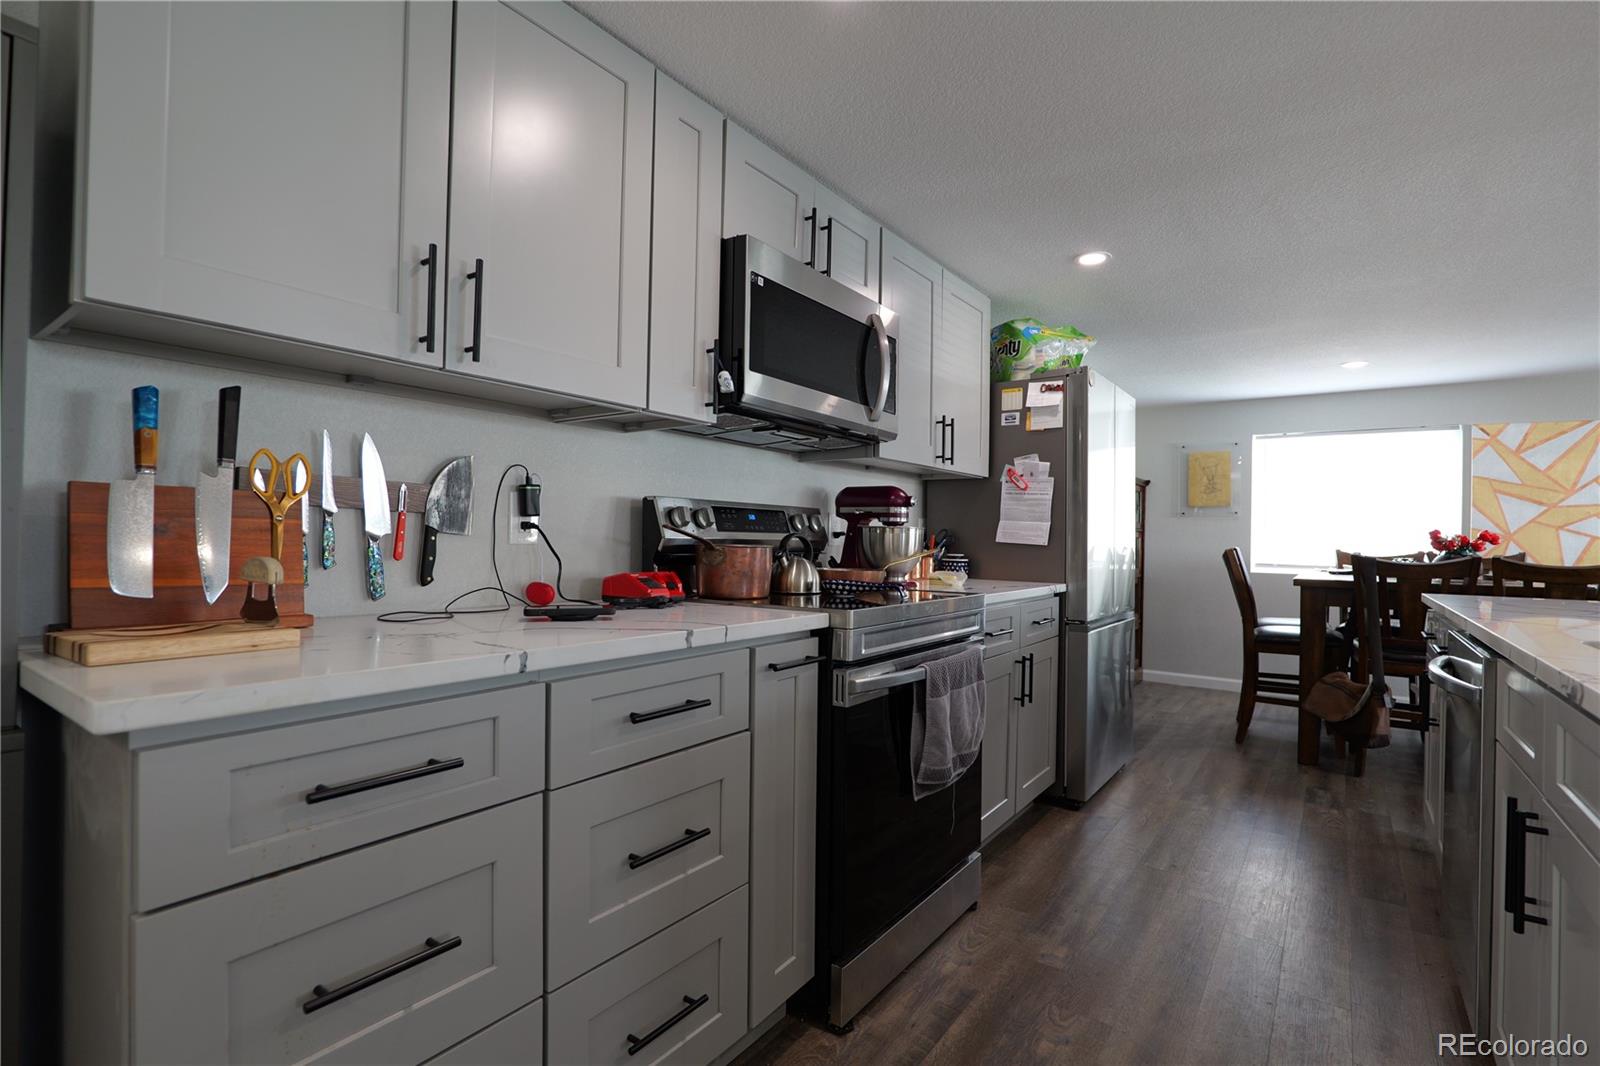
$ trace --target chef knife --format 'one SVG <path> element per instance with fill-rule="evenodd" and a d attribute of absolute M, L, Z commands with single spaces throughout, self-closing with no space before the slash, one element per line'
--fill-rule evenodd
<path fill-rule="evenodd" d="M 425 586 L 433 582 L 439 533 L 470 535 L 473 482 L 473 456 L 463 456 L 450 461 L 434 479 L 426 500 L 424 542 L 421 557 L 420 583 Z"/>
<path fill-rule="evenodd" d="M 209 605 L 215 603 L 229 583 L 234 480 L 241 389 L 238 385 L 219 389 L 219 407 L 215 474 L 200 474 L 195 493 L 195 518 L 197 551 L 203 591 Z"/>
<path fill-rule="evenodd" d="M 370 434 L 364 434 L 362 448 L 361 471 L 365 531 L 368 537 L 366 574 L 369 599 L 380 600 L 386 592 L 384 567 L 380 542 L 391 530 L 387 483 L 380 456 Z"/>
<path fill-rule="evenodd" d="M 127 597 L 153 598 L 154 493 L 159 437 L 159 394 L 153 385 L 132 389 L 132 408 L 136 475 L 133 479 L 113 482 L 109 487 L 107 525 L 107 566 L 110 585 L 115 594 Z"/>
<path fill-rule="evenodd" d="M 330 435 L 325 429 L 322 434 L 321 491 L 322 533 L 322 545 L 321 566 L 325 569 L 335 566 L 335 537 L 333 517 L 339 510 L 334 494 L 332 449 Z"/>

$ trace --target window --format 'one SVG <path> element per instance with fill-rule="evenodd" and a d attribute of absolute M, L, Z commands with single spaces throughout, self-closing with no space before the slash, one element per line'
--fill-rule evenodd
<path fill-rule="evenodd" d="M 1428 531 L 1437 528 L 1448 534 L 1458 531 L 1464 515 L 1463 440 L 1460 426 L 1447 428 L 1254 436 L 1251 479 L 1251 568 L 1316 568 L 1334 566 L 1337 549 L 1376 555 L 1397 555 L 1428 549 Z"/>

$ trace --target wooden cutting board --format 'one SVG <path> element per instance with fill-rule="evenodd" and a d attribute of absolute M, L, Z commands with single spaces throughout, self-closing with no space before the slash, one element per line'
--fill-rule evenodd
<path fill-rule="evenodd" d="M 301 629 L 273 627 L 243 622 L 224 622 L 109 629 L 62 630 L 45 634 L 45 647 L 49 653 L 85 666 L 99 666 L 255 651 L 298 648 L 301 638 Z"/>
<path fill-rule="evenodd" d="M 69 622 L 73 629 L 97 629 L 207 621 L 238 621 L 247 585 L 238 575 L 246 559 L 271 554 L 271 520 L 266 505 L 250 490 L 234 490 L 229 584 L 215 604 L 207 604 L 202 588 L 196 546 L 193 487 L 157 485 L 155 489 L 154 553 L 154 596 L 150 599 L 122 597 L 111 591 L 106 559 L 107 483 L 75 482 L 68 483 Z M 299 627 L 312 625 L 313 618 L 306 614 L 302 575 L 300 515 L 301 501 L 286 515 L 282 561 L 288 579 L 275 590 L 281 626 Z M 347 565 L 363 568 L 364 557 L 356 552 Z M 364 553 L 364 537 L 357 543 Z"/>

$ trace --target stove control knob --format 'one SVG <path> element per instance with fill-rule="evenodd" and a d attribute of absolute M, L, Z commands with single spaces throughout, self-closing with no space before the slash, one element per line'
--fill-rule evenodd
<path fill-rule="evenodd" d="M 799 514 L 790 514 L 788 521 L 791 530 L 795 532 L 802 532 L 807 528 L 806 516 Z"/>
<path fill-rule="evenodd" d="M 810 530 L 814 533 L 819 534 L 823 533 L 825 528 L 823 519 L 820 513 L 808 515 L 807 524 Z"/>
<path fill-rule="evenodd" d="M 701 507 L 695 509 L 693 513 L 693 518 L 695 525 L 701 528 L 709 528 L 713 523 L 713 514 L 710 508 Z"/>
<path fill-rule="evenodd" d="M 669 509 L 666 516 L 669 525 L 681 527 L 689 523 L 690 517 L 688 508 L 681 506 L 674 506 Z"/>

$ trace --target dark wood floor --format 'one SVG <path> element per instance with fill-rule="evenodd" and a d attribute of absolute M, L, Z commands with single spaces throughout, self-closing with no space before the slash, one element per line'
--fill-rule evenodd
<path fill-rule="evenodd" d="M 1136 688 L 1136 759 L 1080 813 L 1037 806 L 985 847 L 982 901 L 858 1016 L 855 1032 L 841 1038 L 791 1017 L 742 1058 L 741 1064 L 852 1063 L 1411 1063 L 1435 1060 L 1435 1034 L 1466 1029 L 1441 931 L 1435 869 L 1421 841 L 1421 749 L 1419 735 L 1399 730 L 1391 748 L 1371 752 L 1363 779 L 1348 778 L 1325 740 L 1322 768 L 1297 766 L 1293 709 L 1261 706 L 1243 747 L 1232 744 L 1236 695 L 1145 683 Z"/>

